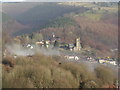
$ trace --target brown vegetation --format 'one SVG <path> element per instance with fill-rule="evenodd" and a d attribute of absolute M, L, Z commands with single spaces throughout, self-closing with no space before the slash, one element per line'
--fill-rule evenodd
<path fill-rule="evenodd" d="M 13 68 L 9 69 L 9 73 L 4 66 L 6 66 L 7 65 L 3 64 L 3 71 L 2 69 L 3 77 L 2 76 L 3 84 L 3 88 L 99 88 L 105 85 L 113 85 L 115 80 L 116 80 L 116 76 L 114 75 L 113 71 L 106 67 L 100 66 L 102 67 L 97 67 L 95 70 L 95 74 L 94 72 L 90 72 L 83 63 L 78 64 L 67 62 L 61 62 L 61 64 L 60 65 L 56 57 L 49 56 L 45 56 L 40 54 L 37 54 L 32 57 L 17 57 L 15 60 L 17 61 L 13 64 L 12 59 L 11 57 L 7 57 L 6 59 L 3 59 L 3 61 L 6 60 L 12 63 L 14 66 Z"/>
<path fill-rule="evenodd" d="M 12 57 L 7 57 L 3 59 L 2 64 L 12 67 L 14 67 L 15 61 Z"/>
<path fill-rule="evenodd" d="M 3 22 L 2 25 L 2 30 L 5 32 L 10 33 L 8 34 L 13 35 L 15 33 L 21 31 L 19 30 L 27 29 L 29 27 L 27 26 L 26 26 L 20 23 L 15 20 L 8 20 L 10 21 Z"/>

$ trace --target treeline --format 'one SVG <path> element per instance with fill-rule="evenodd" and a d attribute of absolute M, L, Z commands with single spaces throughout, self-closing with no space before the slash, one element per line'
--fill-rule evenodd
<path fill-rule="evenodd" d="M 118 3 L 116 2 L 99 2 L 95 3 L 94 1 L 94 4 L 102 7 L 109 7 L 118 5 Z"/>
<path fill-rule="evenodd" d="M 36 6 L 23 13 L 18 17 L 17 16 L 17 20 L 24 24 L 35 26 L 39 27 L 45 25 L 48 21 L 53 19 L 59 16 L 61 16 L 65 14 L 66 13 L 68 13 L 76 11 L 80 9 L 82 9 L 83 12 L 84 10 L 85 12 L 86 8 L 80 7 L 67 6 L 59 5 L 56 3 L 43 3 L 41 4 Z"/>
<path fill-rule="evenodd" d="M 73 20 L 69 17 L 59 17 L 55 19 L 54 19 L 49 22 L 49 24 L 45 25 L 45 28 L 52 27 L 54 28 L 59 27 L 64 27 L 66 25 L 75 25 L 76 24 L 74 20 Z"/>

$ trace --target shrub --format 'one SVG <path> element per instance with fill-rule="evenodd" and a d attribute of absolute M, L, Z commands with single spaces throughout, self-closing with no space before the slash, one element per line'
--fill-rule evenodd
<path fill-rule="evenodd" d="M 99 87 L 97 83 L 95 81 L 91 80 L 89 81 L 87 81 L 84 86 L 84 88 L 98 88 Z"/>
<path fill-rule="evenodd" d="M 7 65 L 11 67 L 14 67 L 15 63 L 15 62 L 14 58 L 13 58 L 9 56 L 10 57 L 3 58 L 2 63 L 2 64 Z"/>
<path fill-rule="evenodd" d="M 51 56 L 47 56 L 39 54 L 37 54 L 32 57 L 32 58 L 34 61 L 35 62 L 39 64 L 44 65 L 47 67 L 52 65 L 56 66 L 57 64 L 57 63 L 53 57 Z"/>
<path fill-rule="evenodd" d="M 25 68 L 19 67 L 17 67 L 15 68 L 10 72 L 9 73 L 4 70 L 3 69 L 2 75 L 3 73 L 2 80 L 2 87 L 5 88 L 33 88 L 33 86 L 32 82 L 30 82 L 28 78 L 23 77 L 21 70 Z"/>
<path fill-rule="evenodd" d="M 35 87 L 38 88 L 46 88 L 51 87 L 52 79 L 51 80 L 52 76 L 51 78 L 51 73 L 50 69 L 45 67 L 46 66 L 39 65 L 41 66 L 37 66 L 34 71 L 35 72 L 31 77 L 32 82 L 33 82 Z"/>
<path fill-rule="evenodd" d="M 105 66 L 100 66 L 96 68 L 95 71 L 97 78 L 100 79 L 102 84 L 113 84 L 116 77 L 112 70 Z"/>
<path fill-rule="evenodd" d="M 66 70 L 70 71 L 73 75 L 76 79 L 77 77 L 77 80 L 81 80 L 85 77 L 83 77 L 85 74 L 86 68 L 85 70 L 84 65 L 80 64 L 71 63 L 67 62 L 67 63 L 62 64 L 62 68 L 64 68 Z"/>
<path fill-rule="evenodd" d="M 53 70 L 52 68 L 53 78 L 52 76 L 53 80 L 53 87 L 56 88 L 78 88 L 79 83 L 77 82 L 76 78 L 74 78 L 70 71 L 67 71 L 63 69 L 59 68 L 54 68 Z"/>
<path fill-rule="evenodd" d="M 16 61 L 16 65 L 22 65 L 20 66 L 29 65 L 27 64 L 32 65 L 36 62 L 31 58 L 22 56 L 21 56 L 19 57 L 17 57 Z"/>

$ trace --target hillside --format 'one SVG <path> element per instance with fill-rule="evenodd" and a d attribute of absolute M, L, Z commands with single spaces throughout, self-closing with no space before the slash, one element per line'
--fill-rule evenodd
<path fill-rule="evenodd" d="M 2 12 L 1 11 L 2 20 L 1 19 L 0 21 L 2 21 L 2 24 L 3 23 L 8 21 L 12 19 L 11 17 L 6 14 Z"/>
<path fill-rule="evenodd" d="M 31 33 L 38 30 L 38 29 L 43 28 L 44 25 L 48 23 L 52 20 L 60 16 L 62 16 L 67 13 L 76 12 L 78 11 L 82 13 L 86 11 L 87 9 L 88 8 L 84 8 L 79 6 L 80 7 L 68 6 L 60 5 L 56 3 L 31 3 L 33 4 L 29 3 L 16 3 L 18 4 L 12 3 L 4 3 L 3 6 L 3 12 L 7 14 L 9 16 L 16 20 L 18 22 L 22 24 L 22 25 L 25 24 L 23 25 L 31 27 L 28 29 L 22 29 L 22 30 L 15 33 L 14 34 L 15 36 L 27 33 Z M 60 12 L 55 12 L 58 11 Z"/>
<path fill-rule="evenodd" d="M 118 56 L 118 23 L 117 6 L 114 5 L 114 3 L 80 3 L 68 2 L 66 3 L 34 3 L 33 5 L 30 3 L 25 4 L 25 3 L 9 3 L 5 3 L 4 11 L 0 14 L 3 14 L 2 18 L 3 18 L 2 24 L 3 28 L 2 39 L 0 43 L 2 43 L 2 60 L 1 64 L 2 68 L 2 87 L 5 88 L 76 88 L 80 89 L 87 88 L 95 88 L 93 89 L 100 88 L 112 88 L 117 89 L 119 80 L 118 79 L 118 71 L 119 67 Z"/>
<path fill-rule="evenodd" d="M 118 39 L 117 32 L 118 34 L 117 17 L 117 13 L 112 13 L 112 11 L 104 12 L 104 10 L 100 10 L 98 11 L 94 10 L 90 10 L 83 13 L 77 13 L 67 14 L 62 17 L 57 18 L 52 20 L 52 21 L 45 25 L 45 28 L 39 30 L 40 34 L 41 32 L 44 38 L 48 38 L 52 36 L 52 33 L 55 33 L 56 36 L 60 37 L 61 41 L 62 42 L 69 43 L 73 43 L 76 38 L 79 37 L 81 38 L 81 41 L 84 48 L 88 47 L 89 46 L 94 49 L 95 49 L 95 52 L 97 52 L 97 55 L 101 55 L 104 56 L 103 52 L 104 53 L 106 53 L 106 55 L 111 56 L 112 52 L 110 50 L 118 47 Z M 97 17 L 95 18 L 91 18 L 92 13 L 95 16 Z M 96 18 L 99 18 L 99 19 L 96 20 Z"/>
<path fill-rule="evenodd" d="M 8 15 L 6 13 L 2 13 L 2 28 L 3 32 L 6 32 L 10 34 L 11 35 L 12 35 L 17 32 L 21 30 L 26 28 L 27 30 L 28 27 L 23 25 Z"/>
<path fill-rule="evenodd" d="M 2 3 L 2 11 L 11 17 L 15 19 L 21 14 L 36 6 L 40 4 L 41 3 L 32 3 L 34 2 L 30 3 L 28 2 L 24 3 L 20 2 L 21 3 Z"/>
<path fill-rule="evenodd" d="M 32 33 L 33 31 L 35 36 L 35 32 L 40 33 L 42 34 L 43 38 L 47 38 L 47 39 L 52 36 L 52 32 L 56 34 L 56 36 L 60 37 L 61 41 L 61 42 L 72 43 L 73 43 L 76 38 L 79 37 L 81 38 L 81 41 L 84 48 L 88 47 L 88 46 L 96 50 L 95 51 L 96 53 L 97 51 L 99 55 L 103 55 L 103 52 L 109 55 L 111 54 L 110 50 L 113 49 L 117 48 L 117 39 L 118 41 L 117 34 L 118 29 L 117 24 L 117 7 L 113 6 L 115 5 L 106 6 L 107 4 L 104 6 L 100 6 L 104 4 L 102 4 L 96 5 L 98 4 L 89 3 L 82 3 L 79 5 L 78 3 L 78 6 L 70 5 L 65 5 L 58 3 L 40 3 L 40 5 L 36 5 L 33 7 L 24 12 L 19 14 L 16 21 L 12 20 L 8 22 L 4 23 L 3 29 L 6 31 L 10 30 L 14 35 L 19 35 L 27 33 Z M 86 4 L 88 5 L 89 4 L 90 7 L 85 8 Z M 60 12 L 55 12 L 58 11 Z"/>
<path fill-rule="evenodd" d="M 23 23 L 26 24 L 31 24 L 29 25 L 33 24 L 31 25 L 41 24 L 42 22 L 42 25 L 50 20 L 51 20 L 59 16 L 62 16 L 63 14 L 73 12 L 71 11 L 75 12 L 80 9 L 81 9 L 81 12 L 84 12 L 85 10 L 85 8 L 75 7 L 71 6 L 67 6 L 59 5 L 56 3 L 43 3 L 45 4 L 37 5 L 37 6 L 32 8 L 26 12 L 21 14 L 18 18 L 17 20 L 18 20 Z M 60 12 L 55 12 L 58 11 Z"/>

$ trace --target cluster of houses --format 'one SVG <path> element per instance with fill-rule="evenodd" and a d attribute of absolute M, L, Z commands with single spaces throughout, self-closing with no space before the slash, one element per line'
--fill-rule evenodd
<path fill-rule="evenodd" d="M 39 47 L 44 47 L 48 48 L 54 45 L 55 41 L 59 41 L 61 39 L 58 37 L 56 37 L 54 33 L 53 33 L 52 37 L 46 40 L 38 41 L 34 44 L 41 46 Z"/>
<path fill-rule="evenodd" d="M 116 60 L 110 59 L 102 59 L 104 58 L 97 59 L 90 57 L 85 57 L 87 58 L 83 60 L 86 60 L 90 62 L 94 62 L 97 63 L 98 62 L 100 64 L 106 64 L 115 65 L 116 67 L 117 63 Z M 76 55 L 65 55 L 64 57 L 68 60 L 72 61 L 75 60 L 75 61 L 80 60 L 80 59 L 81 58 Z"/>
<path fill-rule="evenodd" d="M 98 59 L 98 62 L 101 64 L 106 64 L 117 65 L 117 62 L 115 60 L 111 59 Z"/>
<path fill-rule="evenodd" d="M 48 48 L 50 44 L 50 41 L 48 40 L 43 40 L 35 43 L 37 44 L 35 45 L 39 45 L 39 46 Z"/>
<path fill-rule="evenodd" d="M 61 43 L 63 42 L 59 42 L 60 46 L 59 44 L 59 48 L 62 48 L 66 50 L 75 51 L 80 51 L 81 49 L 81 44 L 80 37 L 78 38 L 76 38 L 75 43 L 67 44 L 68 45 Z M 55 35 L 53 35 L 53 37 L 51 39 L 47 40 L 37 41 L 35 44 L 40 46 L 43 47 L 49 48 L 51 45 L 54 45 L 55 41 L 60 41 L 60 38 L 59 37 L 55 37 Z"/>
<path fill-rule="evenodd" d="M 87 60 L 92 62 L 96 61 L 101 64 L 106 64 L 117 65 L 117 64 L 116 60 L 109 58 L 101 58 L 97 59 L 90 57 L 86 57 Z"/>
<path fill-rule="evenodd" d="M 37 45 L 41 47 L 45 47 L 48 48 L 52 46 L 53 48 L 54 46 L 54 42 L 58 40 L 59 42 L 60 40 L 60 38 L 55 36 L 55 34 L 53 34 L 51 39 L 39 41 L 38 41 L 34 44 Z M 60 42 L 61 45 L 63 45 L 63 50 L 64 49 L 68 48 L 67 49 L 67 50 L 74 51 L 74 52 L 79 51 L 82 49 L 81 44 L 81 42 L 80 37 L 78 38 L 76 38 L 75 43 L 67 44 L 67 46 L 64 44 L 63 44 Z M 97 59 L 90 57 L 85 57 L 84 61 L 85 60 L 92 62 L 96 62 L 96 61 L 101 64 L 106 64 L 117 65 L 116 61 L 112 59 L 108 58 L 107 59 L 105 58 L 106 59 L 102 58 Z M 76 55 L 64 55 L 64 57 L 68 60 L 77 60 L 75 61 L 80 60 L 80 57 Z M 27 44 L 27 45 L 24 46 L 28 48 L 30 49 L 33 49 L 34 47 L 35 46 L 31 44 Z M 60 49 L 62 47 L 60 46 L 59 46 Z"/>

